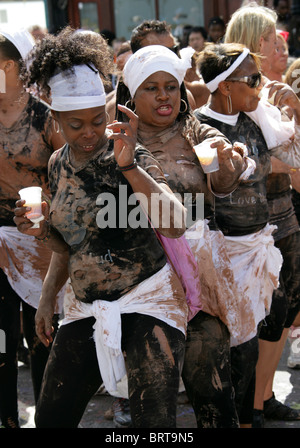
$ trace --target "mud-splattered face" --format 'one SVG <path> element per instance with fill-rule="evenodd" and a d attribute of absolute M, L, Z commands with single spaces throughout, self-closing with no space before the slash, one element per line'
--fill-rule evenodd
<path fill-rule="evenodd" d="M 140 122 L 156 127 L 164 128 L 174 122 L 179 113 L 181 100 L 180 89 L 178 82 L 174 76 L 168 73 L 160 71 L 149 76 L 139 87 L 136 92 L 134 99 L 137 115 L 139 116 Z"/>
<path fill-rule="evenodd" d="M 81 161 L 88 159 L 94 154 L 95 154 L 102 145 L 105 133 L 106 125 L 106 113 L 105 106 L 102 106 L 94 108 L 54 113 L 54 117 L 58 121 L 62 134 L 69 145 L 76 160 Z"/>
<path fill-rule="evenodd" d="M 249 77 L 252 75 L 258 75 L 259 70 L 256 64 L 253 59 L 248 57 L 244 60 L 240 66 L 225 82 L 230 82 L 230 88 L 232 104 L 233 112 L 237 113 L 241 111 L 246 112 L 254 111 L 256 109 L 259 102 L 259 93 L 262 88 L 261 82 L 257 87 L 250 87 L 246 82 L 242 81 L 237 81 L 238 78 Z M 235 81 L 231 81 L 232 78 Z"/>

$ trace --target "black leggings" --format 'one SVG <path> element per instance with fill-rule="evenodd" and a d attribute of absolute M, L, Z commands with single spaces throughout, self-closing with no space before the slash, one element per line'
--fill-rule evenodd
<path fill-rule="evenodd" d="M 231 379 L 230 356 L 230 338 L 228 330 L 224 323 L 219 319 L 210 315 L 200 311 L 188 324 L 188 329 L 186 347 L 184 366 L 182 375 L 187 394 L 192 405 L 195 413 L 198 428 L 234 428 L 239 427 L 239 423 L 235 405 L 234 394 L 234 390 Z"/>
<path fill-rule="evenodd" d="M 139 314 L 123 314 L 122 319 L 122 348 L 126 354 L 126 362 L 128 378 L 130 408 L 132 419 L 133 427 L 142 428 L 176 427 L 176 409 L 179 381 L 184 355 L 185 338 L 183 333 L 152 317 Z M 37 428 L 72 428 L 77 427 L 89 401 L 102 382 L 98 365 L 93 337 L 93 330 L 94 318 L 86 318 L 69 324 L 61 326 L 54 342 L 46 369 L 39 400 L 37 405 L 35 421 Z"/>
<path fill-rule="evenodd" d="M 30 306 L 19 297 L 11 287 L 4 272 L 0 268 L 0 329 L 5 331 L 6 347 L 5 353 L 0 353 L 0 416 L 1 422 L 4 427 L 19 427 L 17 395 L 17 379 L 18 375 L 17 360 L 17 352 L 20 339 L 20 306 L 22 303 L 23 319 L 23 332 L 29 349 L 31 373 L 35 402 L 37 401 L 40 390 L 44 370 L 49 354 L 49 350 L 38 339 L 35 332 L 35 317 L 36 309 Z M 57 331 L 58 321 L 57 314 L 54 318 L 54 326 Z"/>
<path fill-rule="evenodd" d="M 280 283 L 279 288 L 274 291 L 271 304 L 270 314 L 266 316 L 265 323 L 261 328 L 258 338 L 273 342 L 280 340 L 284 328 L 290 328 L 297 315 L 300 310 L 300 230 L 274 243 L 281 251 L 283 258 L 283 263 L 280 275 Z"/>
<path fill-rule="evenodd" d="M 258 338 L 257 336 L 242 344 L 231 348 L 231 370 L 232 380 L 235 391 L 235 399 L 236 407 L 239 418 L 240 424 L 252 424 L 253 416 L 254 399 L 255 389 L 255 371 L 259 353 L 258 346 Z"/>

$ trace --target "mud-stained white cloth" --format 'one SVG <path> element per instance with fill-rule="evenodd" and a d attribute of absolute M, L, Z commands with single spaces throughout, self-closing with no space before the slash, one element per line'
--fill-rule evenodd
<path fill-rule="evenodd" d="M 11 226 L 0 226 L 0 266 L 5 273 L 12 288 L 19 296 L 23 300 L 31 306 L 37 309 L 38 307 L 41 294 L 43 281 L 47 272 L 51 257 L 52 251 L 46 248 L 45 245 L 37 240 L 32 236 L 21 234 L 16 227 Z M 62 288 L 58 295 L 56 304 L 55 313 L 59 313 L 62 311 L 65 288 Z"/>
<path fill-rule="evenodd" d="M 269 149 L 275 148 L 281 145 L 285 142 L 289 140 L 294 138 L 295 130 L 295 123 L 294 119 L 290 120 L 284 120 L 281 113 L 280 109 L 273 105 L 269 103 L 263 95 L 255 111 L 249 112 L 245 112 L 260 128 L 263 134 Z"/>
<path fill-rule="evenodd" d="M 264 229 L 254 234 L 237 237 L 225 237 L 222 232 L 209 230 L 206 222 L 199 222 L 184 233 L 197 262 L 201 286 L 201 296 L 202 310 L 221 319 L 227 326 L 230 333 L 230 340 L 231 346 L 239 345 L 252 339 L 257 332 L 257 326 L 266 316 L 269 312 L 271 304 L 273 291 L 279 286 L 279 275 L 282 264 L 282 258 L 280 250 L 274 246 L 274 240 L 272 234 L 276 226 L 267 225 Z"/>
<path fill-rule="evenodd" d="M 267 225 L 262 231 L 241 237 L 225 237 L 221 231 L 210 230 L 206 220 L 198 220 L 185 233 L 182 237 L 176 239 L 160 238 L 170 261 L 182 283 L 185 291 L 189 310 L 189 320 L 193 318 L 200 310 L 217 317 L 226 325 L 230 333 L 231 346 L 239 345 L 251 339 L 257 333 L 257 325 L 266 315 L 269 311 L 273 292 L 278 286 L 278 279 L 282 261 L 281 253 L 274 245 L 274 240 L 271 234 L 275 227 Z"/>
<path fill-rule="evenodd" d="M 55 75 L 50 79 L 49 84 L 51 91 L 51 109 L 57 111 L 67 111 L 78 110 L 102 106 L 106 104 L 106 96 L 105 89 L 98 71 L 92 63 L 90 64 L 74 65 L 71 69 L 60 72 Z"/>
<path fill-rule="evenodd" d="M 279 276 L 283 260 L 280 250 L 274 246 L 274 240 L 272 233 L 277 227 L 267 224 L 261 231 L 248 235 L 235 237 L 225 236 L 226 246 L 227 253 L 230 259 L 235 281 L 238 289 L 238 300 L 243 300 L 240 302 L 241 318 L 241 333 L 240 337 L 249 340 L 257 334 L 257 326 L 269 313 L 272 301 L 272 295 L 274 290 L 278 288 L 279 284 Z M 231 345 L 236 345 L 234 338 L 232 338 Z"/>
<path fill-rule="evenodd" d="M 121 314 L 138 313 L 154 317 L 179 330 L 186 336 L 187 316 L 187 307 L 184 293 L 180 282 L 172 268 L 167 263 L 160 271 L 142 282 L 132 290 L 115 301 L 110 302 L 102 300 L 96 300 L 91 304 L 87 304 L 70 297 L 70 302 L 64 305 L 65 316 L 60 325 L 65 325 L 81 319 L 93 316 L 96 320 L 93 328 L 97 357 L 102 380 L 107 391 L 113 396 L 124 397 L 124 386 L 120 392 L 118 385 L 125 381 L 126 385 L 126 371 L 124 358 L 121 346 Z"/>

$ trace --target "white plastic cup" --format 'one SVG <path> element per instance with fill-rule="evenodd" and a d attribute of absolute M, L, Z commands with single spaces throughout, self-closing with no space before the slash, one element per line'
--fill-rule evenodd
<path fill-rule="evenodd" d="M 195 152 L 199 160 L 204 173 L 211 173 L 219 170 L 219 166 L 217 148 L 213 148 L 210 146 L 212 142 L 206 142 L 204 141 L 194 147 Z"/>
<path fill-rule="evenodd" d="M 266 101 L 272 105 L 274 105 L 275 100 L 275 96 L 277 92 L 276 90 L 270 98 L 269 99 L 269 94 L 270 88 L 267 88 L 264 86 L 259 93 L 258 97 L 261 99 L 265 99 Z"/>
<path fill-rule="evenodd" d="M 26 213 L 26 217 L 35 224 L 30 228 L 39 228 L 39 222 L 44 219 L 42 212 L 42 187 L 27 187 L 19 191 L 19 194 L 22 200 L 26 200 L 25 201 L 24 207 L 29 207 L 32 209 Z"/>

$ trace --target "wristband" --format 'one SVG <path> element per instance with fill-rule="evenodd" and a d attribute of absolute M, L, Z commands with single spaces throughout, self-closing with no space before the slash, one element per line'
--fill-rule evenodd
<path fill-rule="evenodd" d="M 47 232 L 45 237 L 41 238 L 35 237 L 35 239 L 37 239 L 39 241 L 45 242 L 49 240 L 50 238 L 50 234 L 51 230 L 50 227 L 49 222 L 45 221 L 47 222 Z"/>
<path fill-rule="evenodd" d="M 137 167 L 137 165 L 138 167 L 137 162 L 135 158 L 132 163 L 126 166 L 119 166 L 119 170 L 122 172 L 128 171 L 133 169 Z"/>

